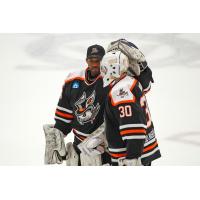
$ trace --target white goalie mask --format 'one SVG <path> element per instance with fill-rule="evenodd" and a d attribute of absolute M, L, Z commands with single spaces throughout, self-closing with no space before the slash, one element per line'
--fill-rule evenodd
<path fill-rule="evenodd" d="M 111 51 L 107 53 L 106 53 L 101 62 L 101 64 L 100 68 L 101 74 L 103 78 L 104 86 L 105 87 L 111 83 L 111 82 L 117 78 L 119 78 L 125 71 L 126 73 L 129 66 L 129 61 L 127 56 L 125 55 L 120 51 Z"/>

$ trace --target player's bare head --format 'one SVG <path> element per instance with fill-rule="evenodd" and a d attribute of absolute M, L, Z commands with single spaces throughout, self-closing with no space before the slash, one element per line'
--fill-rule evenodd
<path fill-rule="evenodd" d="M 87 53 L 86 62 L 87 62 L 89 70 L 90 70 L 92 76 L 94 77 L 99 75 L 100 73 L 100 63 L 102 59 L 105 54 L 105 51 L 103 47 L 99 45 L 95 44 L 97 45 L 93 45 L 89 47 L 88 46 Z"/>
<path fill-rule="evenodd" d="M 104 83 L 104 87 L 105 87 L 111 83 L 114 80 L 118 78 L 119 78 L 126 73 L 129 66 L 129 61 L 127 56 L 120 51 L 113 51 L 106 53 L 102 60 L 100 70 L 101 74 L 103 78 Z"/>

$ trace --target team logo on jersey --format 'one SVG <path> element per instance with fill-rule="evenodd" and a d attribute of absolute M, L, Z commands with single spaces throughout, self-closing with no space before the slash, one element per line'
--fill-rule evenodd
<path fill-rule="evenodd" d="M 126 90 L 125 92 L 123 88 L 121 88 L 119 92 L 120 93 L 116 95 L 122 98 L 125 98 L 123 97 L 128 96 L 128 92 Z"/>
<path fill-rule="evenodd" d="M 79 88 L 80 85 L 79 82 L 75 81 L 72 86 L 72 88 Z"/>
<path fill-rule="evenodd" d="M 93 123 L 100 109 L 100 106 L 98 102 L 96 105 L 94 105 L 96 93 L 94 90 L 91 95 L 88 97 L 87 97 L 85 92 L 83 92 L 83 94 L 80 98 L 75 104 L 76 108 L 75 114 L 79 123 L 82 125 L 89 122 Z"/>

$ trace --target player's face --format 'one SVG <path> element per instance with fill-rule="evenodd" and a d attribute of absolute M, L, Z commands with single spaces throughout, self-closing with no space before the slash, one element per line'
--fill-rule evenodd
<path fill-rule="evenodd" d="M 99 75 L 100 73 L 100 59 L 96 58 L 90 58 L 86 60 L 88 65 L 89 70 L 91 71 L 91 75 L 94 77 Z"/>

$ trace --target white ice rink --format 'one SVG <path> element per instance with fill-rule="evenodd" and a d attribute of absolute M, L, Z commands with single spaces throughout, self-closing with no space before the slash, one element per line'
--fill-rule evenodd
<path fill-rule="evenodd" d="M 68 72 L 86 67 L 85 58 L 86 51 L 88 46 L 96 43 L 102 45 L 106 48 L 109 42 L 121 38 L 125 38 L 133 42 L 143 51 L 152 70 L 155 82 L 152 87 L 151 92 L 147 96 L 159 143 L 162 155 L 162 158 L 154 162 L 154 165 L 200 165 L 200 108 L 199 104 L 200 100 L 199 88 L 200 84 L 200 34 L 0 34 L 0 141 L 0 165 L 43 165 L 44 149 L 45 142 L 42 127 L 43 123 L 54 123 L 54 113 L 61 90 L 63 82 Z M 71 133 L 67 140 L 72 140 L 73 134 Z"/>

